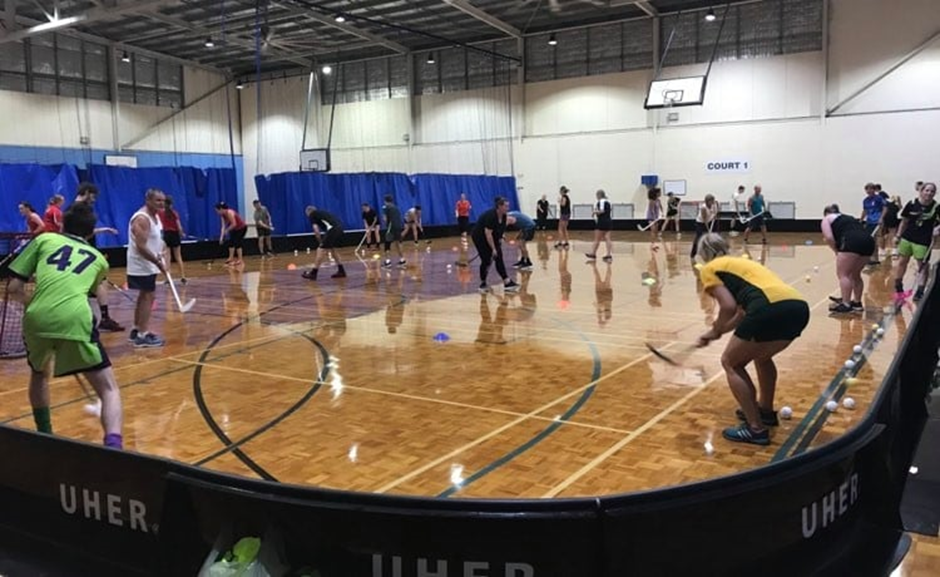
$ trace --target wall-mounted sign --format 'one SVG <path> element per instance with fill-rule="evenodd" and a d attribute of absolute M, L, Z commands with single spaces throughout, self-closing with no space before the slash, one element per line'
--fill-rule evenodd
<path fill-rule="evenodd" d="M 751 168 L 751 164 L 750 161 L 742 159 L 729 159 L 725 160 L 710 161 L 706 163 L 706 171 L 710 173 L 719 172 L 744 173 L 750 172 Z"/>

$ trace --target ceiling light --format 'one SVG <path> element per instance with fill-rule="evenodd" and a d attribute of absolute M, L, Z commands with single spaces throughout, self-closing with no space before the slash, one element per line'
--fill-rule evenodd
<path fill-rule="evenodd" d="M 427 58 L 427 64 L 435 64 L 435 59 L 434 54 L 433 52 L 429 52 Z"/>
<path fill-rule="evenodd" d="M 242 81 L 240 80 L 238 80 L 235 85 L 235 88 L 239 90 L 242 90 L 244 87 L 244 85 Z"/>
<path fill-rule="evenodd" d="M 716 20 L 716 15 L 713 9 L 710 8 L 706 14 L 704 19 L 708 22 L 712 22 Z"/>
<path fill-rule="evenodd" d="M 346 20 L 345 16 L 341 14 L 337 14 L 335 17 L 335 22 L 340 23 L 344 23 Z"/>
<path fill-rule="evenodd" d="M 206 48 L 211 48 L 215 46 L 215 44 L 211 36 L 207 37 L 204 44 Z"/>
<path fill-rule="evenodd" d="M 122 52 L 121 61 L 123 62 L 128 63 L 131 61 L 131 57 L 126 50 Z"/>
<path fill-rule="evenodd" d="M 548 43 L 548 45 L 552 46 L 556 46 L 558 42 L 554 33 L 549 36 Z"/>
<path fill-rule="evenodd" d="M 329 65 L 324 65 L 321 70 L 323 74 L 327 75 L 331 74 L 333 70 L 331 66 Z"/>

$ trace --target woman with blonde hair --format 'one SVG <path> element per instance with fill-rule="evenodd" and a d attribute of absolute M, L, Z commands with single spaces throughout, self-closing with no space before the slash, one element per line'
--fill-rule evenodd
<path fill-rule="evenodd" d="M 821 223 L 821 231 L 826 242 L 836 254 L 836 272 L 840 283 L 841 295 L 838 299 L 830 297 L 834 302 L 829 311 L 835 313 L 861 312 L 863 308 L 861 301 L 864 288 L 864 281 L 861 274 L 877 250 L 875 241 L 864 225 L 856 218 L 841 213 L 838 204 L 831 204 L 824 209 L 824 217 Z"/>
<path fill-rule="evenodd" d="M 730 256 L 727 242 L 718 234 L 708 233 L 699 240 L 698 253 L 704 263 L 699 270 L 701 282 L 705 292 L 717 301 L 719 313 L 711 329 L 699 337 L 697 346 L 704 347 L 728 332 L 733 332 L 721 358 L 730 390 L 741 408 L 736 413 L 742 424 L 723 430 L 723 437 L 729 441 L 765 445 L 770 443 L 768 427 L 778 425 L 774 402 L 778 371 L 772 358 L 787 348 L 808 324 L 810 313 L 808 305 L 799 292 L 761 264 L 748 259 Z M 746 368 L 753 361 L 758 382 L 757 388 Z"/>

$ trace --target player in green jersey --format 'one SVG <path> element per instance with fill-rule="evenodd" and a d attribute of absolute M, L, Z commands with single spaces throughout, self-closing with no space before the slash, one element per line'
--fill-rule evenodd
<path fill-rule="evenodd" d="M 29 394 L 37 429 L 41 432 L 52 433 L 48 379 L 43 369 L 51 360 L 55 361 L 54 375 L 58 377 L 84 373 L 101 400 L 101 420 L 105 435 L 104 445 L 122 449 L 122 407 L 119 389 L 111 368 L 111 363 L 99 339 L 88 296 L 102 281 L 108 271 L 108 265 L 103 255 L 85 241 L 94 231 L 96 216 L 89 203 L 76 203 L 63 215 L 64 233 L 47 233 L 34 238 L 10 265 L 10 271 L 14 276 L 9 285 L 9 293 L 26 305 L 23 321 L 23 330 L 31 372 Z M 31 297 L 24 292 L 24 284 L 35 276 L 35 289 Z"/>

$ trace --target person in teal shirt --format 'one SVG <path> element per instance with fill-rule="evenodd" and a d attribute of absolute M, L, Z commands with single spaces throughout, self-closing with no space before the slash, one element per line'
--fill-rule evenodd
<path fill-rule="evenodd" d="M 766 200 L 762 193 L 762 187 L 759 185 L 755 185 L 753 195 L 748 199 L 747 204 L 749 214 L 749 218 L 744 235 L 744 242 L 747 243 L 750 232 L 759 227 L 761 231 L 763 244 L 767 243 L 766 233 L 767 231 L 765 220 L 766 206 Z"/>

